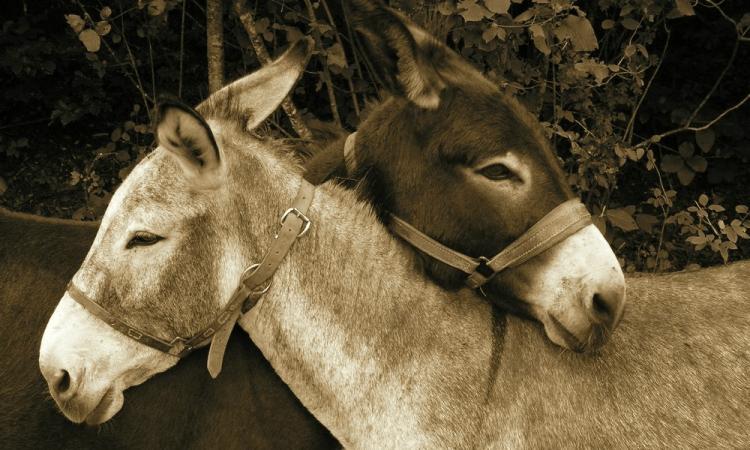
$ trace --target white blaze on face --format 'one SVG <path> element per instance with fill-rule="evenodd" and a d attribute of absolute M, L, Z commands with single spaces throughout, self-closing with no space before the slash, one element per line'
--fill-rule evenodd
<path fill-rule="evenodd" d="M 606 240 L 595 225 L 590 224 L 545 252 L 544 264 L 534 265 L 534 273 L 525 284 L 524 298 L 531 303 L 534 314 L 544 325 L 548 335 L 557 345 L 566 346 L 560 330 L 552 321 L 556 320 L 579 339 L 585 339 L 591 327 L 592 315 L 591 308 L 596 309 L 597 305 L 591 305 L 592 301 L 606 302 L 615 325 L 623 313 L 625 302 L 625 280 L 618 261 Z"/>
<path fill-rule="evenodd" d="M 102 423 L 112 417 L 123 406 L 123 389 L 141 383 L 156 373 L 166 370 L 177 362 L 177 358 L 148 347 L 126 337 L 86 310 L 66 293 L 55 310 L 45 330 L 40 347 L 40 368 L 48 382 L 50 391 L 61 410 L 71 421 L 79 423 L 85 421 L 90 424 Z"/>

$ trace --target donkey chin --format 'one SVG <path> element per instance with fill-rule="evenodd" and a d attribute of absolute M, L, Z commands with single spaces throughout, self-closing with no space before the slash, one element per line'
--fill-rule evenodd
<path fill-rule="evenodd" d="M 124 401 L 123 391 L 129 387 L 142 383 L 157 373 L 165 371 L 177 363 L 178 358 L 165 354 L 127 338 L 84 309 L 65 294 L 53 314 L 42 338 L 39 361 L 40 369 L 48 384 L 50 393 L 63 414 L 72 422 L 93 425 L 104 423 L 111 418 L 122 408 Z"/>

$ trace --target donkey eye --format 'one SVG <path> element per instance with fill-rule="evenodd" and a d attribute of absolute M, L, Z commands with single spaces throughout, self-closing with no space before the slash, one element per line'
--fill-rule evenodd
<path fill-rule="evenodd" d="M 137 246 L 150 246 L 163 239 L 163 237 L 148 232 L 142 231 L 137 231 L 134 235 L 126 245 L 126 250 Z"/>
<path fill-rule="evenodd" d="M 503 164 L 497 163 L 490 165 L 478 170 L 479 174 L 491 180 L 497 181 L 511 179 L 517 176 L 506 166 Z"/>

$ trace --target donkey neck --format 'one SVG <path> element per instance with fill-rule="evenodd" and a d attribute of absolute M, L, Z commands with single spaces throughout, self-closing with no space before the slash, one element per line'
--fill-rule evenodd
<path fill-rule="evenodd" d="M 258 305 L 241 319 L 240 323 L 276 370 L 309 410 L 347 447 L 380 447 L 384 441 L 402 447 L 452 447 L 469 442 L 478 431 L 486 414 L 486 398 L 495 381 L 499 348 L 491 307 L 468 291 L 449 294 L 436 287 L 419 271 L 413 254 L 380 226 L 369 207 L 356 201 L 353 194 L 330 184 L 319 188 L 310 210 L 313 227 L 308 234 L 297 242 L 275 275 L 271 289 Z M 277 173 L 268 177 L 269 186 L 290 199 L 298 182 L 297 177 L 281 176 Z"/>

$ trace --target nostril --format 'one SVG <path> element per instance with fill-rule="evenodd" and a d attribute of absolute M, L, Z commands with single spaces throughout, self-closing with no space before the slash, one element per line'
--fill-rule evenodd
<path fill-rule="evenodd" d="M 69 373 L 65 370 L 61 370 L 58 374 L 56 379 L 54 388 L 59 394 L 63 394 L 67 392 L 70 388 L 71 383 L 71 379 Z"/>
<path fill-rule="evenodd" d="M 594 320 L 601 323 L 611 326 L 613 322 L 613 312 L 609 304 L 603 296 L 597 293 L 592 297 L 591 312 Z"/>

